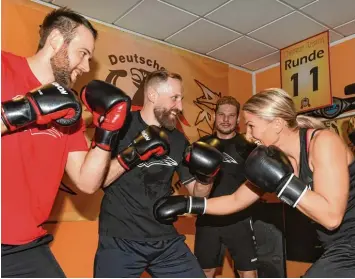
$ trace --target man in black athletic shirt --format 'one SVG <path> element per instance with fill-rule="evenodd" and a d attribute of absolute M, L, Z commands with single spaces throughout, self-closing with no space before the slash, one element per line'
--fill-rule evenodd
<path fill-rule="evenodd" d="M 185 237 L 178 234 L 173 225 L 171 220 L 162 225 L 154 218 L 153 205 L 158 199 L 170 195 L 173 175 L 175 171 L 192 196 L 204 197 L 209 194 L 214 178 L 218 172 L 223 156 L 214 146 L 218 140 L 209 143 L 197 142 L 190 145 L 185 136 L 175 128 L 178 115 L 182 110 L 182 102 L 183 94 L 182 79 L 180 75 L 163 70 L 151 73 L 146 79 L 144 89 L 144 104 L 141 111 L 132 112 L 123 129 L 119 132 L 115 155 L 116 164 L 111 164 L 105 183 L 104 191 L 99 220 L 99 241 L 95 260 L 94 277 L 140 277 L 145 269 L 152 277 L 205 277 L 203 272 L 195 257 L 184 242 Z"/>
<path fill-rule="evenodd" d="M 207 277 L 214 277 L 216 269 L 220 264 L 219 260 L 222 243 L 227 247 L 233 259 L 235 268 L 238 272 L 240 277 L 247 278 L 257 277 L 256 266 L 257 261 L 252 224 L 252 219 L 248 210 L 245 210 L 234 214 L 222 216 L 204 215 L 198 216 L 196 224 L 195 254 Z M 220 172 L 211 191 L 210 197 L 217 197 L 227 195 L 234 193 L 239 186 L 245 182 L 244 166 L 244 162 L 247 156 L 256 146 L 245 140 L 243 136 L 236 131 L 240 107 L 239 102 L 234 98 L 230 96 L 224 96 L 218 100 L 216 108 L 215 123 L 215 134 L 211 136 L 206 136 L 200 140 L 206 141 L 210 138 L 216 137 L 220 140 L 223 151 L 223 161 Z"/>

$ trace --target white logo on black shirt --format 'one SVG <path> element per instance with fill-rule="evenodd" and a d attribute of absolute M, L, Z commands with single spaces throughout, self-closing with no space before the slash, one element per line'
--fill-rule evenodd
<path fill-rule="evenodd" d="M 229 163 L 238 164 L 235 160 L 236 159 L 234 159 L 229 155 L 227 153 L 223 152 L 223 162 Z"/>
<path fill-rule="evenodd" d="M 144 167 L 148 168 L 154 165 L 174 166 L 178 166 L 178 164 L 175 160 L 168 156 L 167 156 L 162 157 L 162 158 L 150 161 L 140 163 L 138 166 L 139 167 Z"/>

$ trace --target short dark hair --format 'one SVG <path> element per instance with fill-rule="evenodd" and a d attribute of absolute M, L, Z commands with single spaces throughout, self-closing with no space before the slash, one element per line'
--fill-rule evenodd
<path fill-rule="evenodd" d="M 39 35 L 40 33 L 40 39 L 37 51 L 43 48 L 48 37 L 52 30 L 57 29 L 60 31 L 64 38 L 66 43 L 68 43 L 72 40 L 75 35 L 75 29 L 81 25 L 85 26 L 92 34 L 96 41 L 98 35 L 97 31 L 88 20 L 84 17 L 76 13 L 68 8 L 64 7 L 59 9 L 54 10 L 48 14 L 45 18 L 40 28 Z"/>
<path fill-rule="evenodd" d="M 182 82 L 182 78 L 181 75 L 169 71 L 164 69 L 165 70 L 160 70 L 154 71 L 149 74 L 148 75 L 145 80 L 144 87 L 145 91 L 146 90 L 148 86 L 152 86 L 158 83 L 162 82 L 166 82 L 168 79 L 169 78 L 176 79 Z"/>
<path fill-rule="evenodd" d="M 223 96 L 217 101 L 216 106 L 216 112 L 217 112 L 220 106 L 226 104 L 232 105 L 236 107 L 237 111 L 237 116 L 239 116 L 240 108 L 240 104 L 234 97 L 230 96 Z"/>

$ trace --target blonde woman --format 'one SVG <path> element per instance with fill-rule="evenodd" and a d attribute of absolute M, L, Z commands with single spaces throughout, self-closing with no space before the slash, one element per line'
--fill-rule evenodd
<path fill-rule="evenodd" d="M 247 134 L 261 143 L 250 155 L 246 162 L 246 176 L 248 181 L 231 195 L 209 199 L 178 196 L 172 197 L 159 201 L 155 208 L 155 215 L 158 220 L 168 219 L 173 221 L 176 216 L 184 213 L 224 215 L 239 211 L 249 206 L 260 197 L 260 192 L 274 192 L 281 200 L 300 211 L 315 222 L 318 235 L 323 244 L 325 251 L 321 258 L 306 272 L 305 277 L 355 277 L 355 169 L 354 156 L 346 144 L 337 134 L 326 129 L 321 122 L 313 118 L 302 116 L 297 116 L 294 103 L 287 93 L 280 89 L 272 88 L 263 91 L 249 99 L 243 107 L 244 118 L 247 126 Z"/>

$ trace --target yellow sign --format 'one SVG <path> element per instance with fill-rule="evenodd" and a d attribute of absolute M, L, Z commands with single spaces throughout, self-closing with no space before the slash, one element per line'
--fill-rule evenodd
<path fill-rule="evenodd" d="M 281 81 L 282 88 L 292 96 L 298 112 L 302 112 L 324 107 L 332 104 L 332 99 L 330 77 L 329 52 L 329 33 L 327 31 L 280 50 L 280 59 Z"/>

